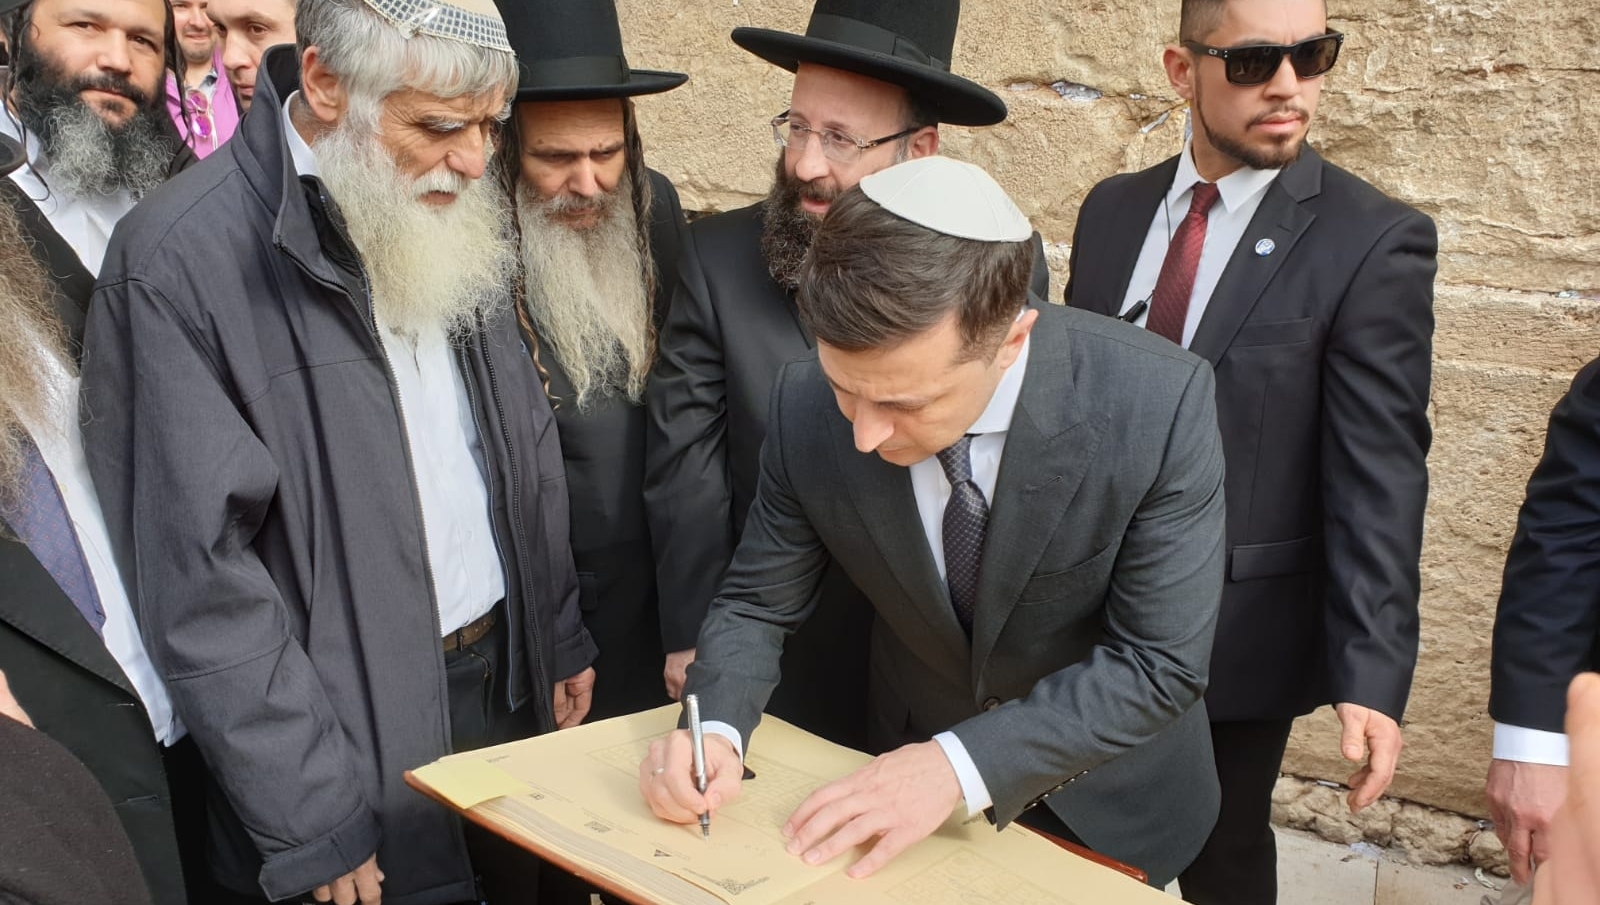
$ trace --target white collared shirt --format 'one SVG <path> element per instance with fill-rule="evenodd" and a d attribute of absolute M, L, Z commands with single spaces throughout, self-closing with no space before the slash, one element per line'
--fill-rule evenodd
<path fill-rule="evenodd" d="M 438 608 L 441 635 L 447 635 L 481 617 L 506 595 L 506 579 L 491 521 L 483 448 L 465 381 L 454 360 L 454 351 L 442 325 L 414 337 L 398 335 L 379 318 L 380 338 L 395 382 L 408 440 Z M 298 175 L 319 176 L 315 153 L 295 128 L 289 113 L 294 94 L 282 107 L 284 133 Z"/>
<path fill-rule="evenodd" d="M 1196 331 L 1214 290 L 1228 262 L 1245 233 L 1268 188 L 1281 170 L 1259 170 L 1243 167 L 1216 181 L 1220 197 L 1208 215 L 1205 241 L 1196 272 L 1184 327 L 1182 345 L 1187 349 Z M 1178 162 L 1176 175 L 1163 203 L 1152 220 L 1127 289 L 1127 294 L 1118 313 L 1126 313 L 1139 302 L 1151 299 L 1173 235 L 1188 212 L 1194 183 L 1203 182 L 1193 162 L 1192 145 L 1187 142 Z M 1148 308 L 1133 322 L 1144 327 L 1149 313 Z"/>
<path fill-rule="evenodd" d="M 1025 377 L 1031 344 L 1030 337 L 1025 339 L 1017 359 L 1002 376 L 984 411 L 965 433 L 975 435 L 969 448 L 973 479 L 988 501 L 992 502 L 1006 439 Z M 945 577 L 943 542 L 943 511 L 953 489 L 935 455 L 909 466 L 910 478 L 922 528 L 941 580 Z M 955 771 L 970 817 L 992 805 L 992 796 L 965 746 L 953 732 L 945 731 L 934 736 Z M 743 755 L 742 738 L 730 724 L 708 720 L 703 725 L 704 731 L 727 737 Z"/>
<path fill-rule="evenodd" d="M 137 200 L 125 189 L 106 195 L 83 197 L 67 195 L 48 184 L 49 166 L 43 155 L 37 136 L 30 132 L 24 138 L 20 124 L 8 108 L 0 108 L 0 133 L 24 144 L 27 162 L 8 175 L 35 204 L 60 236 L 74 251 L 85 269 L 93 276 L 98 276 L 112 232 L 118 221 L 133 208 Z"/>
<path fill-rule="evenodd" d="M 103 512 L 87 466 L 78 416 L 79 382 L 52 354 L 40 351 L 50 365 L 52 391 L 58 401 L 54 426 L 28 425 L 29 433 L 58 487 L 105 615 L 102 637 L 107 650 L 117 662 L 144 705 L 157 742 L 169 746 L 187 733 L 173 710 L 167 689 L 156 671 L 145 648 L 125 585 L 116 565 Z"/>

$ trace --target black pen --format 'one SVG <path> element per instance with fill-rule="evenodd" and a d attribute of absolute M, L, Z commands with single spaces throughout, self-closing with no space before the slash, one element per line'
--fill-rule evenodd
<path fill-rule="evenodd" d="M 1149 298 L 1138 300 L 1126 313 L 1119 315 L 1119 319 L 1130 324 L 1136 322 L 1149 306 Z"/>

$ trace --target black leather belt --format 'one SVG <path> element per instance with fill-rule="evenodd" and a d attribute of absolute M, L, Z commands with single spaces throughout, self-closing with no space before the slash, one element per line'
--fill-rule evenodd
<path fill-rule="evenodd" d="M 470 646 L 483 638 L 495 626 L 497 619 L 496 611 L 492 608 L 488 613 L 461 628 L 444 635 L 442 639 L 442 647 L 444 651 L 449 652 Z"/>

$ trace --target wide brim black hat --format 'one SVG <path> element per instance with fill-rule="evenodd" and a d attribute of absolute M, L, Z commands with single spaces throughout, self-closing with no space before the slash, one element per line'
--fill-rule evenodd
<path fill-rule="evenodd" d="M 26 159 L 25 150 L 19 143 L 7 136 L 0 135 L 0 177 L 6 176 L 22 165 Z"/>
<path fill-rule="evenodd" d="M 844 70 L 903 87 L 937 110 L 940 122 L 968 126 L 987 126 L 1003 121 L 1008 113 L 1004 102 L 990 90 L 948 71 L 960 2 L 929 0 L 819 0 L 804 35 L 753 27 L 739 27 L 731 33 L 735 44 L 771 63 L 794 73 L 802 62 Z"/>
<path fill-rule="evenodd" d="M 516 102 L 589 100 L 631 97 L 665 92 L 686 83 L 688 75 L 676 72 L 631 68 L 626 59 L 617 15 L 613 0 L 496 0 L 506 25 L 508 38 L 516 53 L 519 67 L 519 80 L 515 98 Z"/>

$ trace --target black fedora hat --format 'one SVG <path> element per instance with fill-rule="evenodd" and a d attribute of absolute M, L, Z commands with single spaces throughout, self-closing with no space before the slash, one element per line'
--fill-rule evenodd
<path fill-rule="evenodd" d="M 684 73 L 631 69 L 624 55 L 619 23 L 613 0 L 496 0 L 519 63 L 519 83 L 515 101 L 552 101 L 620 98 L 664 92 L 683 84 L 689 77 Z"/>
<path fill-rule="evenodd" d="M 0 135 L 0 179 L 18 168 L 26 159 L 24 149 L 19 143 L 7 136 Z"/>
<path fill-rule="evenodd" d="M 938 109 L 941 122 L 974 127 L 1002 122 L 1008 112 L 1003 101 L 992 92 L 949 71 L 960 10 L 959 0 L 817 0 L 805 36 L 747 26 L 735 29 L 731 37 L 741 47 L 786 70 L 795 71 L 801 63 L 811 63 L 856 73 L 901 86 Z"/>

